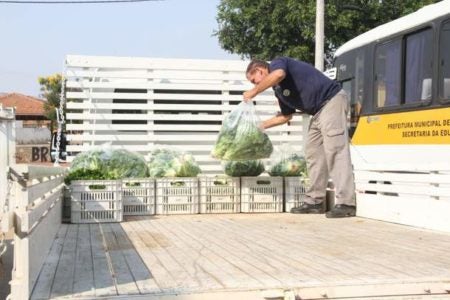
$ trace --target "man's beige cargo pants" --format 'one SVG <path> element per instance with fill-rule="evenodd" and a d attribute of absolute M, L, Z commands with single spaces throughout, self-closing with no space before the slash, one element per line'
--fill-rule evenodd
<path fill-rule="evenodd" d="M 337 95 L 332 98 L 311 118 L 308 133 L 305 150 L 305 154 L 310 182 L 309 188 L 307 189 L 305 202 L 311 204 L 317 204 L 323 202 L 326 196 L 326 189 L 329 177 L 332 179 L 335 187 L 335 204 L 355 205 L 354 194 L 355 189 L 353 172 L 350 155 L 348 131 L 347 130 L 347 114 L 349 105 L 347 95 L 343 89 Z"/>

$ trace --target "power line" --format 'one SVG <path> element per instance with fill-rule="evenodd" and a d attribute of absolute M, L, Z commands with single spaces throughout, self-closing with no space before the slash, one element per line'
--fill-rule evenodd
<path fill-rule="evenodd" d="M 83 4 L 104 3 L 110 4 L 112 3 L 145 2 L 164 1 L 162 0 L 87 0 L 83 1 L 73 0 L 64 1 L 60 0 L 51 1 L 39 1 L 17 0 L 0 0 L 0 3 L 13 4 Z"/>

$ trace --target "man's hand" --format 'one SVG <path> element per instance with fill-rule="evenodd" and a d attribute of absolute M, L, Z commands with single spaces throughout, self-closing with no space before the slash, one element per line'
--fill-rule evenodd
<path fill-rule="evenodd" d="M 252 99 L 258 94 L 255 91 L 255 89 L 250 89 L 252 90 L 245 91 L 243 94 L 243 99 L 245 102 L 249 102 L 253 100 Z"/>
<path fill-rule="evenodd" d="M 288 115 L 283 115 L 280 113 L 277 114 L 277 115 L 262 122 L 262 123 L 260 126 L 260 128 L 262 128 L 266 129 L 286 123 L 292 119 L 292 114 Z"/>

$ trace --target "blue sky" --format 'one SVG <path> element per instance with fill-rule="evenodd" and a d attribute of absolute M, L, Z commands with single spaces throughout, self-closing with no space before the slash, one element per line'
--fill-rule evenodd
<path fill-rule="evenodd" d="M 217 28 L 216 15 L 219 0 L 164 0 L 147 2 L 107 4 L 78 4 L 50 5 L 0 4 L 0 92 L 17 92 L 37 97 L 40 93 L 37 81 L 38 76 L 46 76 L 62 71 L 64 59 L 66 54 L 147 57 L 181 58 L 230 59 L 237 60 L 241 58 L 237 55 L 233 55 L 221 49 L 216 36 L 211 36 Z"/>

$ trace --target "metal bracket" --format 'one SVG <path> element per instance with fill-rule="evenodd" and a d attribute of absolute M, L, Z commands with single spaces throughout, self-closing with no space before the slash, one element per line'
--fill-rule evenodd
<path fill-rule="evenodd" d="M 17 171 L 10 167 L 8 169 L 8 179 L 13 180 L 19 183 L 20 185 L 25 186 L 26 186 L 27 181 L 28 177 L 26 173 L 21 173 L 23 174 L 18 173 Z"/>

